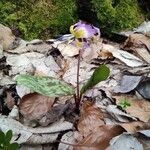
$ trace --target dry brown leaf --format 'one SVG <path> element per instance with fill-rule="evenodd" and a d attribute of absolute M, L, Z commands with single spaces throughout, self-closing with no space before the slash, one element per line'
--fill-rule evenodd
<path fill-rule="evenodd" d="M 54 98 L 49 97 L 41 95 L 36 93 L 32 93 L 32 94 L 25 95 L 21 100 L 19 106 L 20 111 L 22 115 L 26 118 L 30 120 L 33 120 L 41 118 L 42 116 L 46 114 L 51 107 L 54 101 Z"/>
<path fill-rule="evenodd" d="M 81 112 L 80 116 L 81 114 L 78 124 L 78 130 L 84 137 L 88 135 L 88 134 L 97 130 L 97 128 L 98 130 L 100 126 L 104 125 L 103 114 L 101 110 L 100 109 L 95 107 L 92 103 L 88 102 L 84 102 L 82 108 L 81 107 Z"/>
<path fill-rule="evenodd" d="M 126 112 L 132 116 L 133 116 L 140 119 L 140 120 L 144 122 L 148 122 L 150 119 L 150 103 L 147 101 L 143 99 L 140 100 L 138 99 L 133 98 L 129 96 L 115 96 L 116 100 L 116 104 L 119 105 L 121 101 L 125 100 L 123 99 L 127 100 L 130 105 L 131 106 L 129 106 L 126 108 L 125 109 Z"/>
<path fill-rule="evenodd" d="M 15 104 L 15 101 L 13 97 L 12 98 L 12 93 L 8 91 L 6 92 L 7 96 L 7 97 L 5 101 L 8 108 L 11 109 L 12 109 Z"/>
<path fill-rule="evenodd" d="M 131 34 L 125 43 L 124 46 L 125 49 L 130 50 L 128 49 L 132 50 L 140 56 L 147 62 L 150 63 L 150 52 L 149 54 L 150 48 L 150 38 L 142 34 L 132 34 L 132 36 Z"/>
<path fill-rule="evenodd" d="M 113 58 L 112 52 L 111 54 L 110 52 L 106 50 L 103 50 L 99 52 L 99 57 L 100 55 L 101 59 L 106 59 Z"/>
<path fill-rule="evenodd" d="M 74 150 L 104 150 L 108 147 L 109 143 L 110 140 L 114 137 L 122 133 L 124 130 L 121 126 L 115 125 L 105 125 L 104 121 L 103 120 L 103 115 L 102 111 L 95 107 L 95 106 L 88 102 L 84 103 L 82 108 L 81 111 L 81 116 L 79 120 L 78 127 L 79 135 L 75 138 L 77 138 L 77 143 L 74 147 Z"/>
<path fill-rule="evenodd" d="M 95 131 L 90 134 L 84 138 L 79 142 L 78 143 L 79 146 L 75 146 L 74 150 L 88 150 L 86 149 L 91 150 L 105 150 L 109 145 L 110 140 L 114 137 L 120 135 L 122 132 L 123 134 L 124 129 L 120 126 L 116 125 L 103 125 L 96 130 L 98 131 Z"/>
<path fill-rule="evenodd" d="M 146 129 L 150 129 L 150 125 L 149 125 L 146 123 L 139 121 L 136 121 L 132 122 L 124 123 L 120 124 L 127 132 L 133 134 L 139 131 L 140 130 Z"/>
<path fill-rule="evenodd" d="M 71 103 L 67 102 L 69 103 L 63 104 L 59 104 L 55 106 L 52 107 L 44 116 L 39 119 L 39 124 L 42 126 L 46 126 L 57 121 L 63 116 L 65 112 L 69 110 L 69 108 L 71 105 Z"/>

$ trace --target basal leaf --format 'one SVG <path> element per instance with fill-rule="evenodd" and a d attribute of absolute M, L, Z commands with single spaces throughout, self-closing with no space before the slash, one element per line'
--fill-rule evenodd
<path fill-rule="evenodd" d="M 110 72 L 109 68 L 105 65 L 101 65 L 97 68 L 96 68 L 94 72 L 90 78 L 87 82 L 82 88 L 80 92 L 82 93 L 80 94 L 82 94 L 89 89 L 90 89 L 97 84 L 102 81 L 106 80 L 108 77 Z"/>
<path fill-rule="evenodd" d="M 64 82 L 59 80 L 52 77 L 43 77 L 39 76 L 25 75 L 19 75 L 16 80 L 17 80 L 17 84 L 20 84 L 25 86 L 36 92 L 46 96 L 54 97 L 58 97 L 68 95 L 73 95 L 75 93 L 73 87 L 68 84 Z"/>

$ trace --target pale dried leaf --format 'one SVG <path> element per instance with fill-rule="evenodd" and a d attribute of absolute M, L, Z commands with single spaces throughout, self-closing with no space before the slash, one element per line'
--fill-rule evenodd
<path fill-rule="evenodd" d="M 3 47 L 4 51 L 5 50 L 13 49 L 14 47 L 13 42 L 15 41 L 15 37 L 12 33 L 11 29 L 1 24 L 0 25 L 0 34 L 1 32 L 0 37 L 0 43 Z"/>
<path fill-rule="evenodd" d="M 128 114 L 127 114 L 119 109 L 118 109 L 116 105 L 109 105 L 108 107 L 107 105 L 106 111 L 113 117 L 121 122 L 128 122 L 130 119 L 137 120 L 136 118 Z"/>
<path fill-rule="evenodd" d="M 143 60 L 141 60 L 137 57 L 132 54 L 129 53 L 125 51 L 117 49 L 116 48 L 112 46 L 107 44 L 103 44 L 103 46 L 102 50 L 103 50 L 107 51 L 106 50 L 111 53 L 112 53 L 113 56 L 126 64 L 127 66 L 134 67 L 142 66 L 144 63 L 141 61 Z"/>
<path fill-rule="evenodd" d="M 136 76 L 124 75 L 121 80 L 121 81 L 120 85 L 119 85 L 115 87 L 114 88 L 114 92 L 117 93 L 127 93 L 133 90 L 137 87 L 140 82 L 142 78 L 142 76 Z"/>
<path fill-rule="evenodd" d="M 15 119 L 15 120 L 19 120 L 19 110 L 17 106 L 15 105 L 14 105 L 10 113 L 9 112 L 9 117 Z"/>
<path fill-rule="evenodd" d="M 139 150 L 143 150 L 143 147 L 141 143 L 139 142 L 138 141 L 136 138 L 130 135 L 126 134 L 123 134 L 111 140 L 110 144 L 112 144 L 106 149 L 109 150 L 132 150 L 130 149 Z"/>
<path fill-rule="evenodd" d="M 59 145 L 58 150 L 73 150 L 73 148 L 71 144 L 74 143 L 74 133 L 71 131 L 70 131 L 66 133 L 62 136 L 61 141 Z"/>
<path fill-rule="evenodd" d="M 125 49 L 130 50 L 128 49 L 132 50 L 141 57 L 148 63 L 150 63 L 150 52 L 149 54 L 150 48 L 150 38 L 142 34 L 132 34 L 132 36 L 131 34 L 125 43 L 124 46 Z"/>
<path fill-rule="evenodd" d="M 35 128 L 33 128 L 25 126 L 19 122 L 8 117 L 0 115 L 0 129 L 4 132 L 9 131 L 7 130 L 12 130 L 13 132 L 13 141 L 14 141 L 20 144 L 21 143 L 28 143 L 33 144 L 39 142 L 40 144 L 45 143 L 49 143 L 53 141 L 53 143 L 56 139 L 59 132 L 72 129 L 73 128 L 73 124 L 69 122 L 61 120 L 55 123 L 50 126 L 42 128 L 41 127 Z"/>

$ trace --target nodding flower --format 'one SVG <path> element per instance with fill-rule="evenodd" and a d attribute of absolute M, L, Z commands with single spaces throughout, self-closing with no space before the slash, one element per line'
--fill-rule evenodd
<path fill-rule="evenodd" d="M 100 31 L 99 28 L 96 27 L 91 24 L 85 23 L 87 22 L 80 21 L 70 27 L 70 31 L 72 35 L 73 34 L 75 38 L 75 40 L 73 44 L 75 44 L 75 46 L 85 48 L 92 42 L 94 42 L 98 39 L 99 39 L 100 35 Z"/>

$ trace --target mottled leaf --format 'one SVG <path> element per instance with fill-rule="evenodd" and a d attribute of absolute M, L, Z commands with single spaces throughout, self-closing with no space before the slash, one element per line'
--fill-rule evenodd
<path fill-rule="evenodd" d="M 17 84 L 20 84 L 25 86 L 36 92 L 46 96 L 54 97 L 58 97 L 68 95 L 70 95 L 74 94 L 74 90 L 73 87 L 72 87 L 68 84 L 64 82 L 59 80 L 52 77 L 44 77 L 28 75 L 19 75 L 16 80 L 17 80 Z"/>
<path fill-rule="evenodd" d="M 97 67 L 91 77 L 87 82 L 82 88 L 81 90 L 81 94 L 82 94 L 87 91 L 87 90 L 91 88 L 100 82 L 106 80 L 108 77 L 110 72 L 109 68 L 105 65 L 100 65 L 98 68 Z"/>

